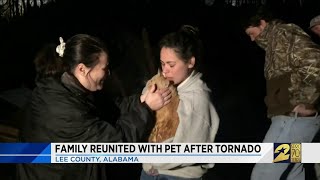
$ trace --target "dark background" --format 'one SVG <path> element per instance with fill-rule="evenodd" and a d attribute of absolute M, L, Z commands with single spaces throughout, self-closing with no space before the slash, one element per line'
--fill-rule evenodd
<path fill-rule="evenodd" d="M 265 80 L 263 75 L 264 53 L 261 49 L 251 42 L 240 27 L 240 20 L 253 10 L 258 8 L 258 4 L 244 4 L 240 6 L 232 6 L 223 0 L 216 0 L 212 6 L 206 6 L 203 0 L 138 0 L 104 1 L 93 0 L 87 1 L 56 0 L 56 2 L 41 7 L 29 9 L 23 16 L 13 18 L 9 21 L 4 18 L 0 20 L 0 91 L 4 92 L 18 88 L 33 89 L 35 75 L 33 60 L 37 52 L 44 44 L 52 42 L 58 43 L 58 38 L 61 36 L 66 40 L 73 35 L 80 33 L 85 33 L 99 37 L 106 42 L 110 52 L 111 70 L 114 77 L 106 83 L 104 90 L 112 96 L 127 95 L 140 92 L 146 80 L 154 74 L 159 63 L 157 44 L 162 35 L 178 29 L 182 24 L 190 24 L 198 27 L 204 44 L 205 59 L 202 63 L 205 79 L 213 92 L 213 99 L 220 117 L 220 127 L 216 138 L 217 142 L 261 142 L 268 128 L 270 123 L 266 116 L 266 108 L 264 104 L 265 88 Z M 320 13 L 320 0 L 304 0 L 301 6 L 298 0 L 288 0 L 284 2 L 279 0 L 267 0 L 267 5 L 276 16 L 286 21 L 296 23 L 309 33 L 308 26 L 311 18 Z M 249 179 L 253 164 L 218 164 L 207 174 L 205 179 L 231 180 L 236 179 Z M 108 165 L 110 179 L 138 179 L 141 168 L 140 164 L 118 165 Z M 18 126 L 18 122 L 9 122 L 19 108 L 7 103 L 1 106 L 1 121 L 14 127 Z M 3 179 L 12 179 L 14 175 L 14 165 L 2 164 L 0 168 Z M 307 164 L 307 179 L 313 179 L 312 164 Z M 18 93 L 16 97 L 21 99 L 23 93 Z M 319 41 L 311 35 L 314 40 Z"/>

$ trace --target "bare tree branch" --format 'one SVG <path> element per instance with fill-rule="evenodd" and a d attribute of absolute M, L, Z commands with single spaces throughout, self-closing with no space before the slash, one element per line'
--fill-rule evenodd
<path fill-rule="evenodd" d="M 0 16 L 5 18 L 9 20 L 14 17 L 17 16 L 21 16 L 25 14 L 25 13 L 33 8 L 41 7 L 46 4 L 49 3 L 55 2 L 55 0 L 0 0 Z"/>

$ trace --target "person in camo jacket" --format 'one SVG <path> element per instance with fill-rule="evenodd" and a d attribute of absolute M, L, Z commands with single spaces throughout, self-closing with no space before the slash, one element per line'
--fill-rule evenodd
<path fill-rule="evenodd" d="M 265 50 L 265 61 L 264 72 L 266 80 L 266 95 L 265 100 L 268 110 L 268 116 L 272 122 L 263 142 L 268 143 L 294 143 L 311 142 L 318 130 L 320 125 L 320 119 L 318 112 L 320 108 L 319 104 L 320 86 L 320 49 L 318 45 L 313 42 L 309 36 L 303 29 L 296 25 L 291 23 L 286 23 L 280 20 L 273 18 L 261 8 L 252 16 L 243 25 L 246 33 L 252 41 L 255 41 L 258 46 Z M 251 180 L 267 180 L 290 179 L 305 180 L 305 172 L 302 163 L 289 164 L 287 163 L 271 163 L 267 164 L 261 163 L 254 166 L 251 176 Z"/>
<path fill-rule="evenodd" d="M 319 39 L 320 37 L 320 15 L 319 15 L 315 16 L 315 17 L 311 19 L 309 28 L 313 34 L 315 34 Z M 317 179 L 320 180 L 320 163 L 315 163 L 314 170 L 315 168 L 315 174 Z M 319 130 L 315 137 L 313 141 L 314 142 L 319 143 L 320 141 L 320 133 Z"/>

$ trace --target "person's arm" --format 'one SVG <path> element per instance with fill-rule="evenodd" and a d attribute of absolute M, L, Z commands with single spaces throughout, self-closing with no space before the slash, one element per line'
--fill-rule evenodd
<path fill-rule="evenodd" d="M 293 110 L 293 112 L 298 112 L 300 116 L 307 116 L 312 115 L 319 111 L 318 104 L 320 92 L 320 65 L 319 61 L 320 57 L 320 47 L 313 43 L 309 36 L 300 28 L 294 25 L 290 25 L 292 26 L 287 31 L 278 37 L 279 41 L 285 42 L 285 38 L 289 44 L 288 47 L 288 55 L 290 63 L 292 69 L 291 80 L 292 82 L 289 88 L 290 96 L 294 98 L 291 103 L 296 105 Z"/>
<path fill-rule="evenodd" d="M 68 114 L 63 113 L 55 113 L 55 122 L 50 123 L 55 127 L 54 129 L 54 137 L 58 137 L 57 141 L 78 142 L 136 142 L 141 141 L 144 137 L 147 130 L 151 129 L 150 125 L 153 121 L 153 117 L 147 108 L 141 107 L 138 106 L 129 111 L 121 113 L 117 119 L 116 123 L 112 126 L 107 119 L 101 119 L 97 114 L 90 111 L 85 111 L 82 109 L 69 108 Z M 139 101 L 134 99 L 133 99 L 131 103 L 136 103 L 133 101 Z"/>
<path fill-rule="evenodd" d="M 135 95 L 126 97 L 116 99 L 116 103 L 120 110 L 120 116 L 116 123 L 122 129 L 127 141 L 131 142 L 135 142 L 143 140 L 145 140 L 147 135 L 151 130 L 154 124 L 154 113 L 150 107 L 145 103 L 141 103 L 140 99 L 140 95 Z"/>
<path fill-rule="evenodd" d="M 144 105 L 140 103 L 139 96 L 132 96 L 123 101 L 122 107 L 128 106 L 130 109 L 121 111 L 114 105 L 109 105 L 103 104 L 105 109 L 102 108 L 98 109 L 90 103 L 83 104 L 85 101 L 73 96 L 65 95 L 54 99 L 62 99 L 58 101 L 55 101 L 49 105 L 38 107 L 46 107 L 46 113 L 39 114 L 37 110 L 32 117 L 44 117 L 42 118 L 33 118 L 39 126 L 43 124 L 42 119 L 46 119 L 46 123 L 44 129 L 38 129 L 48 136 L 49 139 L 53 139 L 58 142 L 135 142 L 142 141 L 147 131 L 151 129 L 154 119 L 153 113 Z"/>
<path fill-rule="evenodd" d="M 140 101 L 143 105 L 147 105 L 146 107 L 150 108 L 153 111 L 159 110 L 160 109 L 171 101 L 171 92 L 169 89 L 169 88 L 158 89 L 156 85 L 152 85 L 150 89 L 144 88 L 141 95 L 140 96 Z M 120 108 L 124 110 L 128 110 L 131 109 L 130 103 L 128 107 L 128 102 L 130 102 L 130 99 L 127 99 L 123 97 L 122 98 L 118 98 L 116 99 L 116 103 Z"/>
<path fill-rule="evenodd" d="M 136 139 L 145 140 L 150 132 L 154 124 L 154 115 L 153 111 L 161 108 L 165 105 L 169 103 L 171 99 L 171 93 L 168 88 L 162 89 L 157 90 L 154 85 L 150 90 L 143 95 L 137 95 L 126 97 L 116 100 L 116 103 L 120 110 L 120 117 L 121 119 L 117 121 L 117 124 L 121 126 L 131 130 L 132 131 L 123 131 L 126 135 L 126 140 L 131 142 L 136 140 Z M 135 138 L 134 139 L 134 135 L 139 135 Z M 142 99 L 141 96 L 145 96 Z"/>

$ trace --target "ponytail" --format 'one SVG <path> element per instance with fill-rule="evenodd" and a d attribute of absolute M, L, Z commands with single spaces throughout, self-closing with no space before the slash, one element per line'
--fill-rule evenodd
<path fill-rule="evenodd" d="M 35 67 L 37 74 L 38 77 L 44 77 L 57 76 L 61 75 L 64 71 L 65 70 L 62 59 L 56 51 L 56 48 L 57 46 L 53 44 L 48 44 L 45 46 L 38 52 L 34 61 Z"/>

